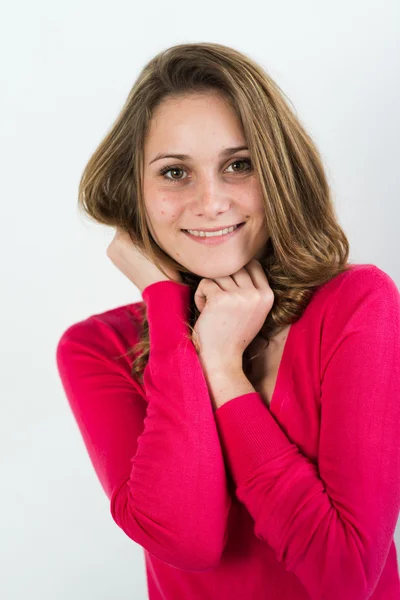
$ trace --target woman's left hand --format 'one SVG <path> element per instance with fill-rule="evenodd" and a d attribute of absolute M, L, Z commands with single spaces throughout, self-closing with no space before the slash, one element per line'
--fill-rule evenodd
<path fill-rule="evenodd" d="M 241 369 L 243 352 L 261 329 L 274 303 L 274 295 L 261 264 L 256 259 L 252 259 L 243 268 L 229 276 L 211 279 L 205 278 L 200 281 L 194 296 L 194 301 L 201 314 L 195 324 L 194 328 L 199 346 L 199 357 L 204 366 L 219 369 Z"/>

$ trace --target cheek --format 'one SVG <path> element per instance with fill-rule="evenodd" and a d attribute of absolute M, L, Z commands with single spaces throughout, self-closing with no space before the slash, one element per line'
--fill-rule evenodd
<path fill-rule="evenodd" d="M 177 206 L 177 202 L 170 199 L 166 197 L 162 197 L 151 203 L 151 208 L 150 213 L 153 221 L 159 225 L 169 225 L 175 221 L 179 216 L 179 211 Z"/>
<path fill-rule="evenodd" d="M 252 205 L 255 207 L 259 207 L 263 205 L 263 194 L 259 178 L 255 177 L 251 179 L 251 184 L 249 190 L 248 190 Z"/>

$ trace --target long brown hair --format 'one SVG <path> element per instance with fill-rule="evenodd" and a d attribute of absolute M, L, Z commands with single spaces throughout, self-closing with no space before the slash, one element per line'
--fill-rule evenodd
<path fill-rule="evenodd" d="M 79 185 L 79 208 L 96 221 L 113 227 L 117 226 L 129 233 L 131 238 L 164 273 L 159 258 L 180 272 L 182 281 L 191 288 L 190 337 L 197 348 L 192 328 L 200 314 L 192 299 L 201 277 L 189 271 L 164 252 L 153 239 L 147 226 L 142 190 L 144 144 L 154 110 L 164 99 L 199 92 L 218 93 L 231 103 L 242 126 L 252 162 L 260 181 L 270 236 L 261 262 L 274 296 L 274 303 L 262 329 L 268 341 L 280 328 L 299 320 L 315 288 L 348 269 L 349 242 L 338 222 L 320 155 L 314 143 L 289 105 L 283 92 L 267 73 L 249 57 L 232 48 L 217 43 L 183 43 L 161 51 L 144 66 L 132 88 L 116 120 L 87 163 Z M 133 354 L 132 375 L 142 382 L 144 369 L 149 357 L 149 328 L 145 309 L 142 314 L 140 341 L 126 353 Z M 245 350 L 243 357 L 245 367 L 250 359 Z"/>

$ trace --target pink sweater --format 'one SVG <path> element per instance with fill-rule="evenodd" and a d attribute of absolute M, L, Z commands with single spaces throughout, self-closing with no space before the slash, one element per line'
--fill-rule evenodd
<path fill-rule="evenodd" d="M 257 391 L 237 396 L 214 411 L 201 365 L 184 323 L 189 318 L 190 288 L 177 282 L 161 281 L 144 288 L 143 301 L 121 306 L 87 318 L 68 327 L 57 345 L 57 363 L 64 390 L 100 483 L 109 499 L 112 518 L 129 538 L 144 548 L 149 600 L 396 600 L 400 599 L 400 584 L 394 535 L 400 507 L 400 294 L 392 278 L 372 264 L 352 265 L 350 270 L 316 289 L 304 313 L 289 331 L 270 408 Z M 131 375 L 130 357 L 119 357 L 138 340 L 140 315 L 145 308 L 148 314 L 151 352 L 142 387 Z"/>

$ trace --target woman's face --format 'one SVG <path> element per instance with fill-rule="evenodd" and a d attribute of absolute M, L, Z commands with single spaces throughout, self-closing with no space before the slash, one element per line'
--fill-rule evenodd
<path fill-rule="evenodd" d="M 234 111 L 225 99 L 215 94 L 197 93 L 186 97 L 165 99 L 154 112 L 144 149 L 144 178 L 143 182 L 144 200 L 149 219 L 148 224 L 154 239 L 165 252 L 190 271 L 202 277 L 211 278 L 228 276 L 239 270 L 253 258 L 261 258 L 269 235 L 266 225 L 262 196 L 258 178 L 251 165 L 249 151 L 245 149 L 224 153 L 226 149 L 246 146 L 243 131 Z M 210 245 L 196 241 L 200 239 L 187 234 L 182 229 L 222 229 L 242 222 L 246 223 L 229 237 L 208 238 L 215 243 Z M 170 157 L 178 154 L 186 157 Z"/>

